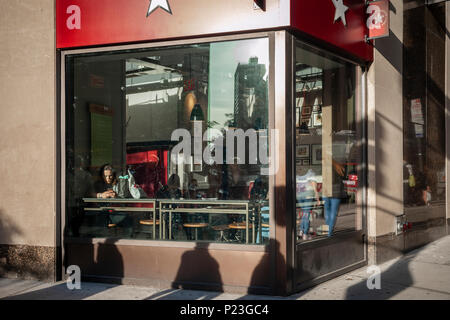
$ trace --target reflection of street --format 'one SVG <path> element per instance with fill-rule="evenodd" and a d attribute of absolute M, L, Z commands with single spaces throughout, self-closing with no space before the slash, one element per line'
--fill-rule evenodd
<path fill-rule="evenodd" d="M 356 220 L 357 208 L 356 204 L 345 204 L 340 206 L 336 222 L 334 229 L 334 232 L 353 230 L 355 230 Z M 320 236 L 328 236 L 325 234 L 321 234 L 321 227 L 326 224 L 323 211 L 323 208 L 319 210 L 314 210 L 311 216 L 311 221 L 310 228 L 312 228 L 313 234 L 313 238 Z M 300 224 L 302 220 L 298 220 L 297 223 Z"/>

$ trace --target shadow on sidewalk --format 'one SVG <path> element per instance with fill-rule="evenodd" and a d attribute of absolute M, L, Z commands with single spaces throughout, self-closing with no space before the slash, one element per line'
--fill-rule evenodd
<path fill-rule="evenodd" d="M 145 300 L 177 300 L 184 299 L 195 300 L 199 299 L 206 300 L 211 300 L 223 293 L 223 286 L 219 263 L 211 256 L 208 250 L 209 243 L 202 244 L 198 243 L 194 249 L 186 252 L 182 255 L 180 265 L 176 276 L 172 284 L 173 289 L 169 289 L 150 296 Z M 200 282 L 209 290 L 215 290 L 209 292 L 190 290 L 196 287 Z M 199 283 L 191 283 L 192 279 L 196 279 Z M 181 293 L 181 289 L 188 290 Z"/>
<path fill-rule="evenodd" d="M 371 290 L 367 286 L 368 279 L 373 273 L 366 273 L 363 280 L 347 289 L 345 299 L 350 300 L 372 300 L 401 299 L 427 299 L 429 294 L 429 299 L 437 299 L 442 295 L 442 299 L 448 299 L 450 295 L 449 291 L 439 291 L 439 282 L 447 280 L 445 279 L 437 279 L 441 275 L 433 273 L 432 264 L 428 261 L 429 257 L 435 256 L 435 253 L 428 250 L 430 244 L 420 248 L 406 253 L 397 261 L 380 273 L 380 289 L 375 288 Z M 413 268 L 416 268 L 415 272 L 417 275 L 419 265 L 413 266 L 413 262 L 418 263 L 430 263 L 430 269 L 426 272 L 420 272 L 420 277 L 414 277 Z M 435 281 L 430 281 L 430 277 L 435 277 Z M 374 280 L 369 283 L 376 284 Z M 422 294 L 419 290 L 423 290 Z M 431 296 L 430 292 L 434 293 Z"/>
<path fill-rule="evenodd" d="M 110 289 L 116 287 L 116 285 L 98 284 L 89 284 L 89 286 L 85 286 L 83 282 L 81 285 L 81 289 L 77 290 L 69 290 L 66 283 L 52 284 L 48 284 L 49 287 L 44 288 L 36 290 L 34 290 L 31 288 L 26 290 L 32 290 L 32 291 L 19 294 L 15 294 L 1 299 L 0 300 L 82 300 L 100 293 Z M 41 286 L 46 284 L 42 284 Z"/>
<path fill-rule="evenodd" d="M 81 273 L 81 280 L 90 274 L 99 274 L 106 273 L 121 279 L 124 275 L 123 257 L 115 245 L 118 239 L 106 239 L 104 243 L 99 243 L 96 254 L 93 246 L 90 246 L 90 250 L 86 251 L 83 257 L 75 258 L 71 259 L 71 264 L 77 265 L 80 269 Z M 37 286 L 44 288 L 34 290 L 31 288 L 23 290 L 29 292 L 11 295 L 2 299 L 7 300 L 82 300 L 111 289 L 118 286 L 118 284 L 90 283 L 81 282 L 81 289 L 70 290 L 67 286 L 66 281 L 58 283 L 43 283 Z"/>
<path fill-rule="evenodd" d="M 386 300 L 390 299 L 414 284 L 409 268 L 409 260 L 407 261 L 402 260 L 395 263 L 386 270 L 380 273 L 380 288 L 368 289 L 368 282 L 374 286 L 377 282 L 371 278 L 374 281 L 368 280 L 370 276 L 374 276 L 374 273 L 367 273 L 365 278 L 358 283 L 350 287 L 346 290 L 345 299 L 348 300 Z"/>

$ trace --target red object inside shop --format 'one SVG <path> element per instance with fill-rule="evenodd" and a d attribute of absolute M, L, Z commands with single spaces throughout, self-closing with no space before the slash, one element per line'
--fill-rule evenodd
<path fill-rule="evenodd" d="M 149 198 L 155 198 L 160 185 L 165 185 L 167 182 L 168 156 L 168 151 L 163 149 L 156 150 L 144 151 L 133 153 L 127 153 L 127 164 L 134 170 L 135 174 L 136 183 L 145 191 Z"/>

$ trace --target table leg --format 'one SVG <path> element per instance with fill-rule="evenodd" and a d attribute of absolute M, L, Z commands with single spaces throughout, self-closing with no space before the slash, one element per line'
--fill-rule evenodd
<path fill-rule="evenodd" d="M 246 217 L 246 244 L 248 244 L 249 240 L 248 242 L 249 230 L 249 215 L 247 210 Z"/>
<path fill-rule="evenodd" d="M 156 238 L 156 212 L 155 207 L 153 211 L 152 210 L 153 218 L 153 240 L 157 239 Z"/>
<path fill-rule="evenodd" d="M 169 212 L 169 240 L 173 239 L 172 238 L 172 212 Z"/>

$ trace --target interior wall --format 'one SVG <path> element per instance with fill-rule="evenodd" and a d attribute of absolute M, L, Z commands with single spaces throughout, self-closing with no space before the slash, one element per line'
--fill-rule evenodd
<path fill-rule="evenodd" d="M 95 62 L 87 69 L 84 64 L 80 65 L 76 71 L 77 77 L 74 84 L 74 92 L 75 98 L 73 102 L 73 115 L 77 124 L 73 133 L 74 153 L 85 158 L 91 155 L 91 118 L 90 105 L 94 104 L 108 107 L 112 112 L 112 163 L 116 169 L 121 169 L 125 163 L 124 153 L 125 147 L 124 135 L 123 135 L 125 104 L 125 95 L 121 88 L 125 79 L 124 72 L 124 65 L 122 61 L 108 61 L 106 62 Z M 89 161 L 85 161 L 86 165 L 93 166 Z M 100 79 L 100 84 L 95 84 L 96 79 Z M 92 174 L 98 173 L 96 169 Z M 78 164 L 76 160 L 74 164 Z"/>

